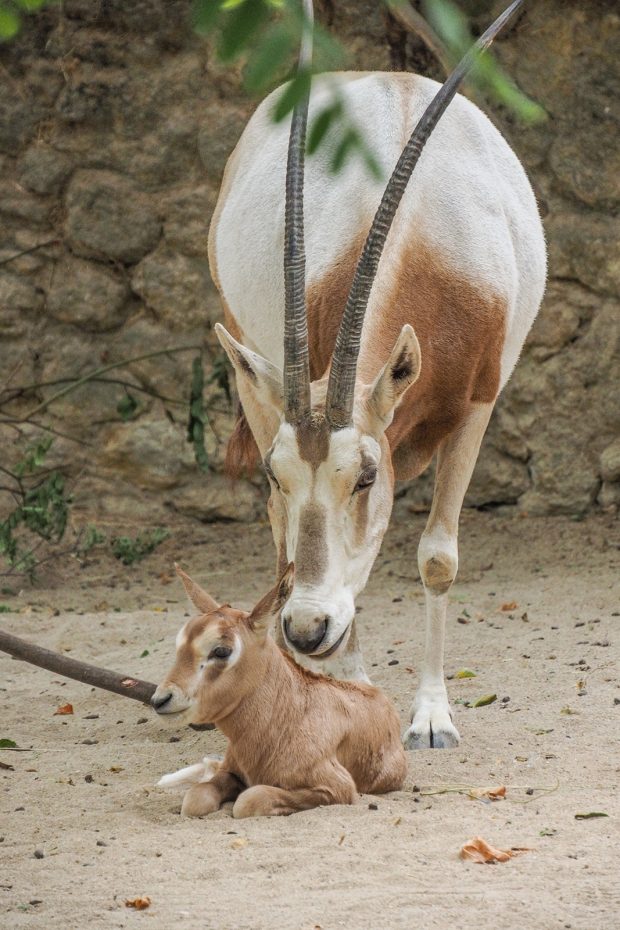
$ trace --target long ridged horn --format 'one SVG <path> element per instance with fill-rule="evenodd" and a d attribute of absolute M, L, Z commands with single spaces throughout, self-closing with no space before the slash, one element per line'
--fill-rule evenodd
<path fill-rule="evenodd" d="M 386 188 L 375 216 L 358 263 L 338 334 L 329 376 L 326 404 L 326 415 L 332 429 L 339 429 L 351 424 L 352 418 L 356 373 L 364 317 L 381 256 L 391 225 L 409 180 L 430 135 L 455 95 L 460 84 L 474 63 L 478 54 L 486 49 L 522 4 L 523 0 L 515 0 L 494 22 L 467 53 L 442 86 L 421 117 L 399 159 Z"/>
<path fill-rule="evenodd" d="M 284 266 L 285 288 L 284 356 L 283 382 L 285 419 L 290 423 L 298 422 L 308 415 L 310 408 L 310 381 L 308 339 L 305 296 L 305 265 L 303 197 L 305 144 L 310 88 L 309 83 L 307 91 L 294 108 L 289 139 L 286 181 Z M 310 70 L 312 56 L 313 10 L 312 0 L 303 0 L 303 20 L 301 46 L 298 62 L 298 75 Z"/>

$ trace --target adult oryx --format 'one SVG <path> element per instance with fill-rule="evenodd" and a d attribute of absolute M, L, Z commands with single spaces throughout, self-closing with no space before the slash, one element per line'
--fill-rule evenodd
<path fill-rule="evenodd" d="M 209 238 L 211 270 L 223 299 L 227 329 L 218 325 L 218 336 L 233 365 L 244 414 L 231 439 L 231 459 L 255 440 L 271 485 L 269 511 L 280 571 L 293 559 L 297 570 L 293 591 L 282 612 L 279 637 L 304 664 L 345 677 L 366 678 L 355 629 L 355 598 L 365 585 L 389 520 L 395 480 L 419 476 L 437 452 L 437 475 L 432 509 L 418 548 L 418 562 L 426 597 L 426 642 L 420 682 L 405 743 L 411 748 L 456 746 L 459 736 L 452 720 L 443 674 L 444 632 L 449 589 L 457 572 L 457 535 L 460 510 L 493 405 L 511 373 L 542 298 L 546 271 L 545 243 L 534 195 L 521 165 L 501 135 L 475 105 L 457 95 L 438 124 L 470 62 L 468 55 L 444 85 L 407 73 L 340 73 L 318 76 L 288 125 L 274 124 L 271 115 L 278 89 L 257 108 L 228 163 Z M 306 120 L 323 111 L 336 87 L 350 116 L 371 145 L 389 182 L 385 189 L 352 159 L 337 176 L 329 172 L 331 136 L 303 168 Z M 477 44 L 486 47 L 519 5 L 518 0 L 489 29 Z M 310 40 L 306 33 L 299 66 L 307 66 Z M 308 20 L 312 14 L 311 0 L 304 0 Z M 416 163 L 415 181 L 406 185 Z"/>

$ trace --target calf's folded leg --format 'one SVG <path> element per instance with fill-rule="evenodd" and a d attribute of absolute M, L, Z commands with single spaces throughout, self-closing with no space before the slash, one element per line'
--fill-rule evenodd
<path fill-rule="evenodd" d="M 351 804 L 356 802 L 358 795 L 355 783 L 349 772 L 336 761 L 332 761 L 319 773 L 314 773 L 319 785 L 292 789 L 286 789 L 264 785 L 253 786 L 242 792 L 238 797 L 233 808 L 233 817 L 238 818 L 265 816 L 289 815 L 296 812 L 334 804 Z"/>
<path fill-rule="evenodd" d="M 229 772 L 220 770 L 215 775 L 210 781 L 193 785 L 184 796 L 181 811 L 182 816 L 193 817 L 201 817 L 218 810 L 220 806 L 228 801 L 234 801 L 243 790 L 243 785 L 236 776 Z"/>

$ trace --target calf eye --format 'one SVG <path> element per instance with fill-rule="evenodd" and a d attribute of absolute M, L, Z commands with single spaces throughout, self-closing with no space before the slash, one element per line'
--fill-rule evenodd
<path fill-rule="evenodd" d="M 221 659 L 225 659 L 229 657 L 232 652 L 232 648 L 226 646 L 220 645 L 211 650 L 208 657 L 210 659 L 214 658 Z"/>
<path fill-rule="evenodd" d="M 377 470 L 375 466 L 368 466 L 361 474 L 358 478 L 356 485 L 355 485 L 353 493 L 356 493 L 365 490 L 373 485 L 377 476 Z"/>

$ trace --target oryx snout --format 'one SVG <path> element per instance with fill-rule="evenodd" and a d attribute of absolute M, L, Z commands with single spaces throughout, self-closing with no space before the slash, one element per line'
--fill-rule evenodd
<path fill-rule="evenodd" d="M 285 640 L 290 647 L 297 652 L 318 659 L 333 655 L 344 641 L 355 614 L 353 599 L 345 591 L 338 597 L 328 598 L 324 601 L 297 595 L 294 591 L 282 613 L 282 628 Z"/>

